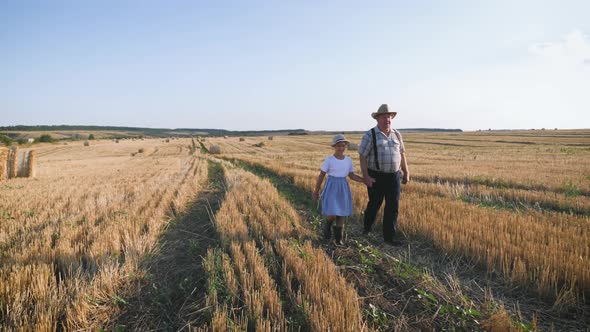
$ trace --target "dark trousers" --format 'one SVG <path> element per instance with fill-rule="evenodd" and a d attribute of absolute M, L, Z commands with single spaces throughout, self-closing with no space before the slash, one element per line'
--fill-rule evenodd
<path fill-rule="evenodd" d="M 364 212 L 364 227 L 366 231 L 370 230 L 376 218 L 377 213 L 382 204 L 385 197 L 385 205 L 383 221 L 383 234 L 384 240 L 392 240 L 396 232 L 399 206 L 399 202 L 401 190 L 401 172 L 391 173 L 386 173 L 368 170 L 369 176 L 376 180 L 368 190 L 369 201 Z"/>

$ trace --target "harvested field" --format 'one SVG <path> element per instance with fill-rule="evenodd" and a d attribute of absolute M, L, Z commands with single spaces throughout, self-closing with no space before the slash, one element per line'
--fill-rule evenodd
<path fill-rule="evenodd" d="M 0 329 L 5 330 L 273 330 L 281 331 L 444 330 L 582 330 L 589 325 L 590 262 L 590 131 L 548 131 L 527 132 L 404 133 L 413 182 L 403 187 L 399 224 L 405 238 L 404 247 L 393 247 L 382 244 L 379 222 L 371 236 L 361 236 L 362 212 L 366 203 L 366 187 L 351 181 L 354 215 L 347 219 L 347 246 L 338 248 L 318 238 L 321 217 L 310 195 L 324 158 L 331 154 L 330 135 L 255 137 L 208 137 L 205 144 L 191 139 L 95 141 L 88 147 L 81 144 L 41 144 L 35 147 L 35 178 L 4 179 L 0 184 L 0 284 Z M 355 166 L 359 170 L 357 152 L 349 151 Z M 209 146 L 219 146 L 219 154 L 208 154 Z M 361 135 L 346 135 L 357 144 Z"/>
<path fill-rule="evenodd" d="M 126 296 L 133 292 L 135 280 L 146 272 L 137 267 L 142 258 L 154 250 L 158 237 L 168 220 L 184 210 L 187 203 L 200 188 L 199 184 L 206 174 L 204 160 L 182 154 L 171 146 L 166 146 L 166 152 L 148 159 L 130 158 L 129 151 L 137 150 L 133 144 L 117 144 L 104 142 L 90 147 L 73 146 L 50 153 L 56 147 L 49 145 L 42 147 L 37 158 L 39 166 L 36 179 L 18 178 L 3 182 L 0 186 L 0 232 L 1 264 L 0 281 L 3 286 L 0 292 L 2 327 L 8 329 L 41 330 L 92 328 L 97 329 L 119 312 Z M 154 141 L 152 147 L 160 144 Z"/>

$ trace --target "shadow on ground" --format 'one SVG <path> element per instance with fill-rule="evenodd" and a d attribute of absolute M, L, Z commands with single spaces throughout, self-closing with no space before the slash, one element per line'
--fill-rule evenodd
<path fill-rule="evenodd" d="M 210 216 L 215 214 L 224 198 L 225 190 L 223 168 L 217 163 L 209 162 L 207 185 L 191 203 L 187 211 L 170 222 L 160 239 L 160 249 L 152 256 L 146 259 L 142 265 L 148 272 L 139 293 L 128 301 L 127 309 L 114 326 L 113 330 L 136 331 L 175 331 L 201 325 L 208 319 L 205 315 L 206 274 L 201 263 L 209 248 L 218 247 L 220 243 Z"/>

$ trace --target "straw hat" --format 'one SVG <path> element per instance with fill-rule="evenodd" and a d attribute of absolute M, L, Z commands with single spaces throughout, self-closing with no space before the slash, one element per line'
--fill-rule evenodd
<path fill-rule="evenodd" d="M 335 146 L 336 144 L 340 142 L 344 142 L 349 143 L 349 142 L 345 137 L 343 134 L 338 134 L 333 137 L 331 146 Z"/>
<path fill-rule="evenodd" d="M 376 119 L 376 117 L 382 114 L 389 114 L 393 119 L 397 114 L 397 112 L 390 112 L 387 104 L 383 104 L 378 108 L 378 112 L 374 112 L 370 115 L 375 119 Z"/>

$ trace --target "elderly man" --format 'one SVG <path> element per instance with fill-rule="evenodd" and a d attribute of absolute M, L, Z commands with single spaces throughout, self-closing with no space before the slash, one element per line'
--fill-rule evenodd
<path fill-rule="evenodd" d="M 377 126 L 371 129 L 364 134 L 358 149 L 360 157 L 360 164 L 363 178 L 368 190 L 369 201 L 364 212 L 364 234 L 369 234 L 377 213 L 385 197 L 385 207 L 383 221 L 383 233 L 384 241 L 392 245 L 400 245 L 401 243 L 395 236 L 397 228 L 397 222 L 401 187 L 401 183 L 408 183 L 410 176 L 405 155 L 405 150 L 401 134 L 397 131 L 391 128 L 391 120 L 396 116 L 397 112 L 390 112 L 387 104 L 383 104 L 371 115 L 377 122 Z"/>

